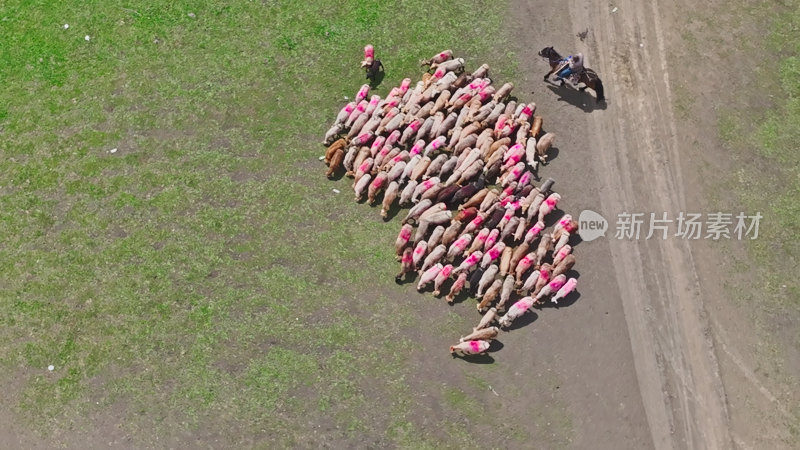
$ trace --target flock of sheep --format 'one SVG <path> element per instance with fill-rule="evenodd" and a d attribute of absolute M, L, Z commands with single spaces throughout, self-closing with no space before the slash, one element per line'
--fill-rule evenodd
<path fill-rule="evenodd" d="M 449 349 L 451 353 L 462 356 L 486 353 L 500 329 L 492 323 L 506 327 L 533 307 L 549 298 L 555 304 L 576 289 L 577 280 L 566 276 L 576 262 L 568 239 L 578 225 L 567 213 L 547 229 L 561 196 L 552 191 L 552 178 L 536 187 L 538 163 L 544 163 L 555 136 L 542 130 L 542 116 L 535 116 L 536 104 L 517 102 L 509 97 L 514 85 L 507 83 L 496 89 L 488 77 L 489 66 L 485 64 L 470 74 L 464 70 L 464 61 L 446 50 L 421 63 L 430 67 L 413 89 L 408 77 L 384 99 L 375 94 L 368 99 L 369 85 L 363 85 L 353 101 L 343 107 L 324 139 L 328 178 L 343 170 L 352 178 L 356 202 L 366 198 L 373 205 L 383 193 L 381 214 L 386 220 L 392 207 L 410 207 L 394 246 L 402 268 L 395 280 L 400 284 L 412 271 L 418 274 L 417 290 L 421 291 L 432 284 L 435 297 L 450 283 L 445 299 L 451 304 L 468 284 L 468 292 L 479 300 L 476 308 L 484 315 L 472 332 Z M 365 61 L 372 55 L 366 47 Z"/>

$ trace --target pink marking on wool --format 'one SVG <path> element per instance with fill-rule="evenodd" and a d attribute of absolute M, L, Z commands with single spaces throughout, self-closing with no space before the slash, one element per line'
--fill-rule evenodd
<path fill-rule="evenodd" d="M 500 130 L 505 126 L 506 121 L 506 117 L 505 115 L 501 115 L 498 119 L 495 127 L 495 131 L 499 131 Z"/>
<path fill-rule="evenodd" d="M 519 184 L 523 186 L 527 185 L 531 178 L 531 176 L 529 172 L 525 172 L 521 177 L 519 181 Z"/>
<path fill-rule="evenodd" d="M 573 223 L 570 221 L 569 223 L 564 225 L 564 229 L 569 233 L 571 234 L 572 233 L 577 229 L 577 226 Z"/>
<path fill-rule="evenodd" d="M 476 227 L 477 227 L 481 225 L 484 221 L 484 217 L 480 215 L 478 215 L 469 223 Z"/>
<path fill-rule="evenodd" d="M 476 252 L 472 254 L 467 258 L 466 258 L 464 262 L 468 264 L 474 264 L 483 256 L 480 252 Z"/>
<path fill-rule="evenodd" d="M 509 186 L 504 189 L 503 194 L 507 196 L 504 199 L 508 198 L 510 203 L 511 196 L 513 193 L 515 189 L 515 186 Z M 506 204 L 508 203 L 507 201 Z"/>
<path fill-rule="evenodd" d="M 571 215 L 567 214 L 561 219 L 560 219 L 558 223 L 562 226 L 566 226 L 572 219 Z"/>
<path fill-rule="evenodd" d="M 379 95 L 374 95 L 370 98 L 369 105 L 376 105 L 380 102 L 381 98 Z"/>
<path fill-rule="evenodd" d="M 390 109 L 398 105 L 400 100 L 398 97 L 394 97 L 386 101 L 384 107 L 386 108 L 390 108 Z"/>
<path fill-rule="evenodd" d="M 474 341 L 469 341 L 469 344 L 472 351 L 477 353 L 480 352 L 480 342 L 476 340 L 472 340 Z"/>
<path fill-rule="evenodd" d="M 360 172 L 364 173 L 370 169 L 373 162 L 366 160 L 360 165 L 359 170 Z"/>
<path fill-rule="evenodd" d="M 558 200 L 554 198 L 548 197 L 545 201 L 544 203 L 549 207 L 552 208 L 557 204 Z"/>
<path fill-rule="evenodd" d="M 368 84 L 366 84 L 362 85 L 362 86 L 357 93 L 356 97 L 357 99 L 360 95 L 364 99 L 368 93 L 370 88 Z"/>
<path fill-rule="evenodd" d="M 497 247 L 499 246 L 496 246 L 489 250 L 489 256 L 491 260 L 493 260 L 497 258 L 500 254 L 502 251 L 503 250 Z"/>
<path fill-rule="evenodd" d="M 478 94 L 482 102 L 484 102 L 494 94 L 488 91 L 482 91 Z"/>
<path fill-rule="evenodd" d="M 511 211 L 507 211 L 504 215 L 502 219 L 502 221 L 504 221 L 506 222 L 510 220 L 510 218 L 514 216 L 514 212 L 513 210 Z"/>
<path fill-rule="evenodd" d="M 417 141 L 409 152 L 412 156 L 417 154 L 421 152 L 424 147 L 425 143 L 424 140 L 420 140 L 418 141 Z"/>
<path fill-rule="evenodd" d="M 360 135 L 359 135 L 357 139 L 360 144 L 364 144 L 370 140 L 374 137 L 374 135 L 370 133 L 364 133 Z"/>
<path fill-rule="evenodd" d="M 400 88 L 396 87 L 393 87 L 390 92 L 387 96 L 387 98 L 391 98 L 400 94 L 401 92 Z"/>
<path fill-rule="evenodd" d="M 487 239 L 489 235 L 488 231 L 486 234 L 480 234 L 476 237 L 476 241 L 479 242 L 485 242 Z"/>
<path fill-rule="evenodd" d="M 550 282 L 549 286 L 551 290 L 555 291 L 561 288 L 565 283 L 566 282 L 561 279 L 557 278 Z"/>
<path fill-rule="evenodd" d="M 459 98 L 460 101 L 464 101 L 464 102 L 468 101 L 472 98 L 472 94 L 468 93 L 463 93 Z"/>
<path fill-rule="evenodd" d="M 523 257 L 518 264 L 519 265 L 529 265 L 533 263 L 533 258 L 528 255 L 527 255 Z"/>
<path fill-rule="evenodd" d="M 468 85 L 469 90 L 470 89 L 473 90 L 477 90 L 481 88 L 481 84 L 482 80 L 477 80 L 472 82 Z"/>
<path fill-rule="evenodd" d="M 454 267 L 450 264 L 446 265 L 448 266 L 443 267 L 443 268 L 440 273 L 441 276 L 445 277 L 449 277 L 454 269 Z"/>
<path fill-rule="evenodd" d="M 438 69 L 434 72 L 433 77 L 439 79 L 443 77 L 446 72 L 443 68 L 436 68 Z"/>
<path fill-rule="evenodd" d="M 562 294 L 566 295 L 573 291 L 577 285 L 577 279 L 573 278 L 570 278 L 561 289 Z"/>
<path fill-rule="evenodd" d="M 401 152 L 392 159 L 392 162 L 396 163 L 404 159 L 407 156 L 402 152 Z"/>
<path fill-rule="evenodd" d="M 349 103 L 341 110 L 349 114 L 356 108 L 356 104 L 353 102 Z"/>
<path fill-rule="evenodd" d="M 445 51 L 443 52 L 441 52 L 438 56 L 441 58 L 447 58 L 449 55 L 449 53 Z"/>
<path fill-rule="evenodd" d="M 365 111 L 368 105 L 368 104 L 366 101 L 362 100 L 358 105 L 356 108 L 356 110 L 360 113 Z"/>
<path fill-rule="evenodd" d="M 526 105 L 523 109 L 521 114 L 528 116 L 530 116 L 531 115 L 533 111 L 530 105 Z"/>
<path fill-rule="evenodd" d="M 522 312 L 526 311 L 529 308 L 530 304 L 523 300 L 521 300 L 514 303 L 513 307 L 516 308 Z"/>
<path fill-rule="evenodd" d="M 372 186 L 375 188 L 380 188 L 385 180 L 385 178 L 383 178 L 376 176 L 375 180 L 372 182 Z"/>
<path fill-rule="evenodd" d="M 364 49 L 364 55 L 365 59 L 374 57 L 374 48 L 373 46 L 368 44 Z"/>
<path fill-rule="evenodd" d="M 391 146 L 398 141 L 401 136 L 401 132 L 398 130 L 394 130 L 389 136 L 386 140 L 385 145 L 390 146 Z"/>
<path fill-rule="evenodd" d="M 550 274 L 548 271 L 544 270 L 541 270 L 539 276 L 540 279 L 545 281 L 546 283 L 550 278 Z"/>
<path fill-rule="evenodd" d="M 417 131 L 422 124 L 424 122 L 420 121 L 422 120 L 416 119 L 407 126 L 413 130 L 413 131 Z"/>
<path fill-rule="evenodd" d="M 417 246 L 414 250 L 414 254 L 422 254 L 426 252 L 426 247 L 422 246 Z"/>
<path fill-rule="evenodd" d="M 405 78 L 401 83 L 400 87 L 400 91 L 403 95 L 408 90 L 412 81 L 410 78 Z"/>
<path fill-rule="evenodd" d="M 385 145 L 381 150 L 379 154 L 381 156 L 385 157 L 391 151 L 391 147 L 387 145 Z"/>
<path fill-rule="evenodd" d="M 412 233 L 412 229 L 410 228 L 402 228 L 399 236 L 401 240 L 408 241 L 410 238 Z"/>
<path fill-rule="evenodd" d="M 378 152 L 380 148 L 382 148 L 383 145 L 385 141 L 385 137 L 381 136 L 379 136 L 372 144 L 370 150 L 370 151 L 373 155 Z"/>

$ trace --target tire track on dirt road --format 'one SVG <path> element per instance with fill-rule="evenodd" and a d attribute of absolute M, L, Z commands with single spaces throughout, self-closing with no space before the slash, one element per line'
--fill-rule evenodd
<path fill-rule="evenodd" d="M 631 342 L 640 389 L 655 448 L 725 449 L 732 447 L 726 402 L 693 258 L 687 241 L 674 237 L 645 240 L 649 217 L 648 213 L 644 218 L 642 240 L 619 240 L 609 237 Z M 575 30 L 589 27 L 591 37 L 586 43 L 575 42 L 577 49 L 589 47 L 588 65 L 597 69 L 604 79 L 609 108 L 591 115 L 589 122 L 597 138 L 592 159 L 602 183 L 602 211 L 613 225 L 619 212 L 666 213 L 672 218 L 685 207 L 685 194 L 679 163 L 679 143 L 673 114 L 662 26 L 657 2 L 617 1 L 612 6 L 604 2 L 587 3 L 571 0 L 569 8 Z"/>

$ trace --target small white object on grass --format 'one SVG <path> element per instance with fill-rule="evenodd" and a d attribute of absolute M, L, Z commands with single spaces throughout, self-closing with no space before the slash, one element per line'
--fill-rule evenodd
<path fill-rule="evenodd" d="M 48 370 L 52 372 L 54 369 L 54 365 L 49 365 L 48 368 Z"/>
<path fill-rule="evenodd" d="M 615 13 L 618 9 L 618 7 L 614 7 L 611 11 L 613 13 Z"/>
<path fill-rule="evenodd" d="M 640 48 L 643 48 L 645 46 L 643 45 L 645 44 L 641 43 L 639 44 Z"/>
<path fill-rule="evenodd" d="M 117 152 L 117 148 L 112 148 L 113 149 L 109 150 L 110 154 L 111 152 L 112 154 Z"/>
<path fill-rule="evenodd" d="M 189 16 L 187 17 L 194 18 L 197 16 L 192 12 L 189 12 L 187 15 Z"/>
<path fill-rule="evenodd" d="M 350 99 L 346 96 L 342 97 L 345 99 L 343 100 L 348 100 Z"/>
<path fill-rule="evenodd" d="M 90 36 L 88 35 L 86 35 L 84 39 L 87 41 L 90 41 Z"/>
<path fill-rule="evenodd" d="M 64 24 L 63 28 L 66 29 L 70 28 L 69 27 L 69 24 Z"/>
<path fill-rule="evenodd" d="M 324 160 L 325 157 L 323 156 L 325 155 L 321 156 L 317 159 L 321 161 Z"/>
<path fill-rule="evenodd" d="M 334 188 L 333 191 L 334 193 L 339 194 L 340 192 L 340 190 Z"/>

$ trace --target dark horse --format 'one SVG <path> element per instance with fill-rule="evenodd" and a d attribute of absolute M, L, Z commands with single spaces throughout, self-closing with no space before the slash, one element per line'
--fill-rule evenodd
<path fill-rule="evenodd" d="M 601 102 L 605 101 L 604 92 L 604 88 L 601 80 L 595 71 L 586 67 L 579 75 L 579 83 L 584 83 L 584 86 L 578 89 L 583 92 L 587 87 L 592 89 L 596 92 L 597 102 Z M 548 59 L 551 69 L 544 77 L 544 81 L 548 81 L 548 77 L 553 73 L 557 73 L 566 66 L 566 62 L 562 56 L 551 47 L 544 47 L 538 54 L 542 57 Z"/>

